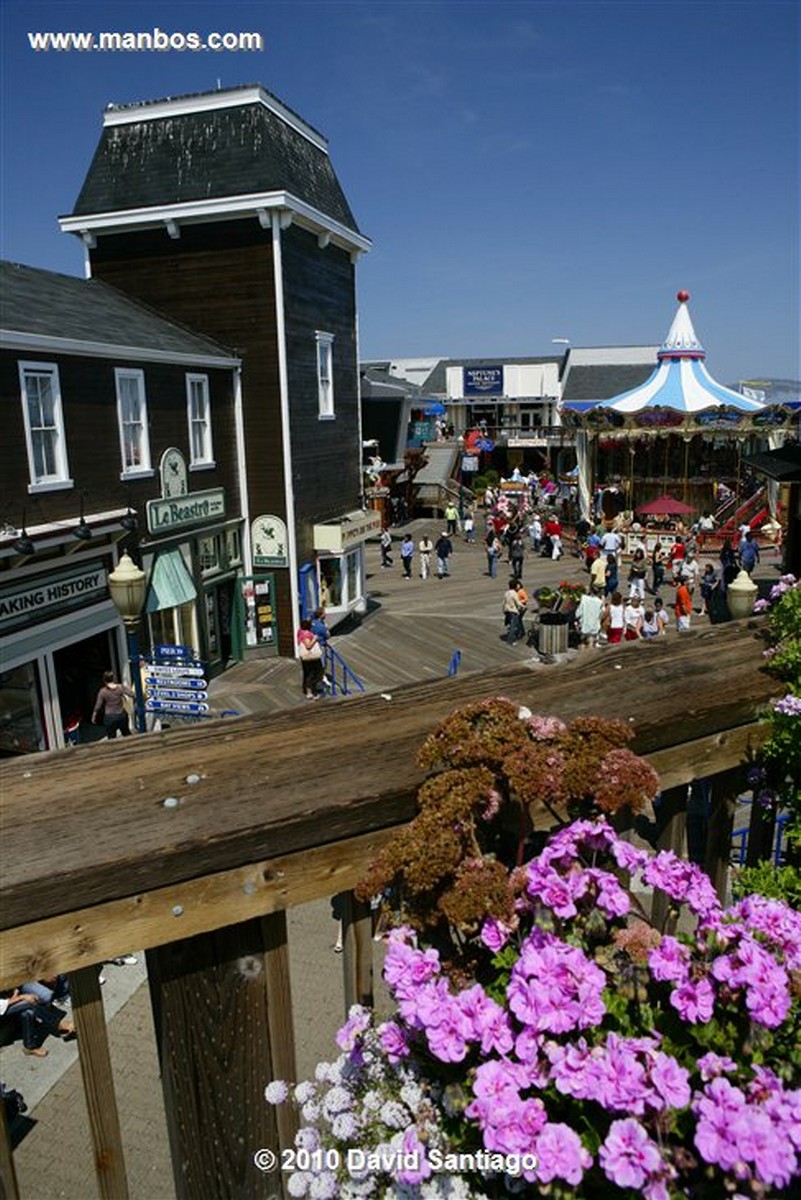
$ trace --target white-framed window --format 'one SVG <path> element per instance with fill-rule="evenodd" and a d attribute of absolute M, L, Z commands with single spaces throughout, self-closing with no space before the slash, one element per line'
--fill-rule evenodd
<path fill-rule="evenodd" d="M 318 388 L 319 418 L 334 418 L 333 360 L 333 350 L 334 334 L 318 331 L 316 335 Z"/>
<path fill-rule="evenodd" d="M 73 482 L 69 477 L 66 442 L 58 368 L 55 364 L 22 361 L 18 364 L 30 477 L 29 489 L 31 493 L 73 486 Z"/>
<path fill-rule="evenodd" d="M 214 466 L 210 409 L 209 385 L 208 376 L 199 374 L 186 374 L 188 423 L 190 452 L 190 467 L 209 467 Z"/>
<path fill-rule="evenodd" d="M 143 371 L 138 369 L 115 368 L 115 379 L 122 466 L 122 476 L 126 478 L 132 476 L 152 473 L 151 466 L 147 407 Z"/>

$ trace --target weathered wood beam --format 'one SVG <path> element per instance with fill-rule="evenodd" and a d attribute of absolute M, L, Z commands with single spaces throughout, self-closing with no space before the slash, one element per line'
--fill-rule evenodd
<path fill-rule="evenodd" d="M 0 932 L 0 987 L 12 987 L 24 979 L 48 977 L 109 960 L 134 945 L 139 949 L 150 949 L 177 940 L 276 912 L 351 889 L 363 875 L 367 863 L 380 851 L 394 833 L 392 829 L 242 867 L 35 922 Z"/>
<path fill-rule="evenodd" d="M 259 1170 L 253 1158 L 258 1150 L 269 1150 L 280 1162 L 275 1110 L 264 1100 L 264 1087 L 271 1074 L 271 1048 L 265 1010 L 267 995 L 261 922 L 251 921 L 216 932 L 190 938 L 148 952 L 147 959 L 177 1200 L 206 1200 L 210 1197 L 236 1197 L 240 1200 L 267 1200 L 280 1193 L 280 1172 Z"/>
<path fill-rule="evenodd" d="M 19 1200 L 19 1192 L 13 1158 L 13 1154 L 4 1103 L 0 1105 L 0 1200 Z"/>
<path fill-rule="evenodd" d="M 401 822 L 414 813 L 414 794 L 423 774 L 415 764 L 415 751 L 437 722 L 459 705 L 489 695 L 504 695 L 534 710 L 566 717 L 595 712 L 627 718 L 638 732 L 634 748 L 647 755 L 753 723 L 759 708 L 778 686 L 762 670 L 762 638 L 739 622 L 684 639 L 657 639 L 669 645 L 611 651 L 552 670 L 517 667 L 398 689 L 390 703 L 375 696 L 227 724 L 33 756 L 0 765 L 0 819 L 3 831 L 0 925 L 7 927 L 128 896 L 313 847 L 323 831 L 327 841 L 342 840 Z M 320 780 L 319 757 L 347 764 L 347 769 Z M 616 668 L 625 665 L 625 687 Z M 167 797 L 179 802 L 165 809 Z M 316 755 L 306 753 L 312 739 Z"/>
<path fill-rule="evenodd" d="M 346 1013 L 355 1004 L 373 1007 L 373 949 L 371 912 L 368 904 L 358 901 L 352 891 L 342 894 L 343 951 L 344 993 Z"/>
<path fill-rule="evenodd" d="M 95 1168 L 99 1192 L 102 1200 L 127 1200 L 128 1188 L 103 1001 L 100 993 L 99 972 L 93 967 L 86 967 L 70 974 L 70 993 L 78 1038 L 79 1058 L 94 1154 Z"/>
<path fill-rule="evenodd" d="M 298 1078 L 295 1049 L 286 912 L 281 910 L 263 918 L 262 925 L 265 952 L 264 956 L 267 993 L 267 1014 L 272 1064 L 269 1080 L 294 1081 Z M 292 1148 L 298 1127 L 297 1114 L 293 1104 L 281 1104 L 276 1110 L 279 1143 L 282 1149 Z"/>

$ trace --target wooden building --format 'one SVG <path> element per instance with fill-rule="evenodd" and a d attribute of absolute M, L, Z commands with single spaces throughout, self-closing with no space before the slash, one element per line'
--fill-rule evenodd
<path fill-rule="evenodd" d="M 105 284 L 3 262 L 0 266 L 3 305 L 0 335 L 0 400 L 3 416 L 0 461 L 0 756 L 62 746 L 67 736 L 90 738 L 93 698 L 109 666 L 122 674 L 127 658 L 124 632 L 106 580 L 124 546 L 142 563 L 150 582 L 142 625 L 142 649 L 164 642 L 189 645 L 218 672 L 233 655 L 235 580 L 241 568 L 243 535 L 237 453 L 238 359 L 221 345 L 163 318 Z"/>
<path fill-rule="evenodd" d="M 83 238 L 88 273 L 235 350 L 242 360 L 242 450 L 240 468 L 245 493 L 243 567 L 258 594 L 260 574 L 270 572 L 275 580 L 277 639 L 282 653 L 293 653 L 296 619 L 316 606 L 324 580 L 331 623 L 365 606 L 364 541 L 377 530 L 378 515 L 363 511 L 355 277 L 355 261 L 371 244 L 360 232 L 330 161 L 326 139 L 262 87 L 250 86 L 106 109 L 100 141 L 72 214 L 61 219 L 62 228 Z M 249 637 L 259 639 L 261 630 L 250 627 Z"/>

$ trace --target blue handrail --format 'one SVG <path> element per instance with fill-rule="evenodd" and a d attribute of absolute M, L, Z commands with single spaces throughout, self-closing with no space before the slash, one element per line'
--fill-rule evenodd
<path fill-rule="evenodd" d="M 461 651 L 456 649 L 451 658 L 447 673 L 447 677 L 454 677 L 458 672 L 461 662 Z"/>
<path fill-rule="evenodd" d="M 353 689 L 349 686 L 349 682 L 355 685 L 360 692 L 364 693 L 366 689 L 363 683 L 349 667 L 340 654 L 329 643 L 325 646 L 324 655 L 324 667 L 326 675 L 330 681 L 331 696 L 335 696 L 338 690 L 344 695 L 350 695 Z M 341 682 L 337 681 L 337 668 L 340 668 Z"/>

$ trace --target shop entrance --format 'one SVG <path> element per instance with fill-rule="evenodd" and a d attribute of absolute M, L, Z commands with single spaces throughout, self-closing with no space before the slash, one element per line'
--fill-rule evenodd
<path fill-rule="evenodd" d="M 103 727 L 91 723 L 92 713 L 97 692 L 102 685 L 104 672 L 111 669 L 119 671 L 113 639 L 109 630 L 54 651 L 53 658 L 62 723 L 65 739 L 84 743 L 98 740 L 104 736 Z"/>

